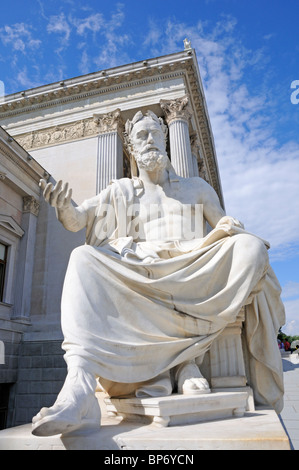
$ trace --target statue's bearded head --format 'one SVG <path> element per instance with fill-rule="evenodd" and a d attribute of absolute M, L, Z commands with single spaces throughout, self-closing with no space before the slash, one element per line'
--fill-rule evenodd
<path fill-rule="evenodd" d="M 169 160 L 166 151 L 166 144 L 167 128 L 164 124 L 162 119 L 157 117 L 157 116 L 149 110 L 145 116 L 140 110 L 134 117 L 132 121 L 127 121 L 126 128 L 127 141 L 130 151 L 134 158 L 139 169 L 144 169 L 148 171 L 153 171 L 166 168 L 169 164 Z"/>

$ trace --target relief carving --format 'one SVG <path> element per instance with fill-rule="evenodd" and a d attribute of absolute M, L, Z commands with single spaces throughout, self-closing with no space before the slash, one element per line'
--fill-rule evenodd
<path fill-rule="evenodd" d="M 27 213 L 29 212 L 36 216 L 38 216 L 40 204 L 39 203 L 33 196 L 27 196 L 23 197 L 23 213 Z"/>
<path fill-rule="evenodd" d="M 109 132 L 118 132 L 121 134 L 124 125 L 121 116 L 120 110 L 118 109 L 113 112 L 101 115 L 95 115 L 91 118 L 84 119 L 72 123 L 59 125 L 45 129 L 38 130 L 33 132 L 17 136 L 15 138 L 22 147 L 27 150 L 33 149 L 75 140 Z"/>

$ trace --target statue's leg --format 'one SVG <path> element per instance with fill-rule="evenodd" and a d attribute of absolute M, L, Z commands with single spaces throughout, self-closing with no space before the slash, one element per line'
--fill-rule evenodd
<path fill-rule="evenodd" d="M 79 429 L 86 428 L 86 429 L 99 428 L 101 415 L 99 405 L 95 396 L 96 382 L 94 375 L 86 371 L 81 367 L 72 367 L 69 370 L 62 389 L 58 396 L 56 401 L 52 407 L 48 408 L 42 408 L 38 414 L 32 419 L 32 434 L 39 436 L 47 436 L 59 434 L 65 434 Z"/>
<path fill-rule="evenodd" d="M 195 360 L 191 360 L 183 363 L 178 366 L 175 371 L 175 378 L 177 385 L 178 393 L 183 394 L 199 394 L 210 393 L 210 388 L 207 380 L 203 376 L 200 371 L 199 368 L 195 362 Z"/>

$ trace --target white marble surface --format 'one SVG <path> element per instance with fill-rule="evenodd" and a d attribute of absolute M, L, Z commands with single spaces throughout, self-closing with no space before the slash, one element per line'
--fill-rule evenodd
<path fill-rule="evenodd" d="M 158 428 L 153 425 L 147 425 L 131 422 L 121 422 L 117 419 L 103 416 L 101 429 L 86 435 L 41 437 L 31 436 L 31 424 L 0 431 L 0 450 L 123 450 L 127 451 L 142 450 L 260 450 L 290 450 L 289 440 L 275 412 L 269 409 L 259 409 L 252 413 L 245 413 L 244 417 L 192 424 L 185 426 L 173 426 L 165 428 Z"/>
<path fill-rule="evenodd" d="M 76 232 L 86 228 L 86 244 L 72 251 L 64 282 L 61 306 L 61 321 L 64 338 L 63 347 L 68 368 L 68 377 L 55 403 L 50 409 L 43 409 L 34 419 L 36 435 L 47 435 L 79 427 L 81 422 L 90 420 L 91 398 L 95 391 L 90 378 L 98 376 L 103 387 L 111 396 L 121 397 L 130 394 L 153 396 L 172 395 L 173 384 L 183 394 L 209 392 L 209 383 L 200 371 L 195 358 L 202 358 L 227 325 L 234 323 L 243 305 L 251 310 L 246 319 L 246 342 L 255 397 L 279 410 L 282 393 L 282 369 L 276 342 L 276 330 L 283 324 L 284 314 L 278 283 L 268 264 L 267 242 L 245 231 L 243 224 L 233 217 L 226 215 L 213 188 L 200 178 L 182 178 L 176 174 L 166 152 L 166 125 L 150 110 L 144 115 L 140 110 L 126 126 L 128 148 L 138 167 L 138 177 L 115 180 L 101 193 L 77 206 L 72 203 L 72 190 L 60 180 L 55 186 L 42 180 L 41 185 L 45 200 L 55 209 L 58 219 L 67 231 Z M 202 207 L 201 215 L 214 229 L 204 238 L 201 224 L 200 233 L 191 229 L 185 233 L 186 226 L 196 226 L 197 205 Z M 263 350 L 258 347 L 262 333 Z M 174 384 L 170 380 L 174 371 Z"/>

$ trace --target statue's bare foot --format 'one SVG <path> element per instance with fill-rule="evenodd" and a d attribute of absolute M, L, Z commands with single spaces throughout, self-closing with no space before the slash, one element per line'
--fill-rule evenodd
<path fill-rule="evenodd" d="M 210 388 L 207 380 L 204 378 L 194 360 L 193 361 L 182 363 L 178 368 L 176 374 L 178 393 L 183 394 L 201 394 L 210 393 Z"/>
<path fill-rule="evenodd" d="M 81 368 L 76 368 L 71 370 L 68 374 L 63 387 L 57 398 L 53 406 L 49 408 L 42 408 L 38 414 L 32 419 L 32 434 L 39 436 L 46 436 L 69 433 L 82 428 L 88 429 L 99 428 L 100 424 L 100 408 L 95 395 L 96 382 L 92 375 L 84 372 Z"/>

